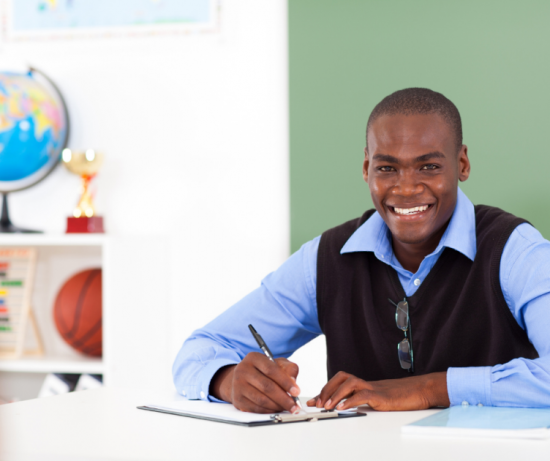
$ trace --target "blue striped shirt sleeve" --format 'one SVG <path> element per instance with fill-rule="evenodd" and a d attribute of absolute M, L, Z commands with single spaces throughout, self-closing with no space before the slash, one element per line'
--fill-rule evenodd
<path fill-rule="evenodd" d="M 500 275 L 501 287 L 506 301 L 519 326 L 526 331 L 529 339 L 539 354 L 539 358 L 533 360 L 518 358 L 504 364 L 488 367 L 450 368 L 447 374 L 447 384 L 451 405 L 468 404 L 519 407 L 550 407 L 550 341 L 547 334 L 550 329 L 550 242 L 544 239 L 540 233 L 529 224 L 522 224 L 515 229 L 505 246 L 501 260 Z"/>
<path fill-rule="evenodd" d="M 274 272 L 266 276 L 259 287 L 204 327 L 195 331 L 184 343 L 176 358 L 173 367 L 173 378 L 177 391 L 188 398 L 217 401 L 209 392 L 211 379 L 219 369 L 225 366 L 238 363 L 251 351 L 260 351 L 248 328 L 251 323 L 262 336 L 276 357 L 288 357 L 297 349 L 313 339 L 321 333 L 317 315 L 316 294 L 316 273 L 317 253 L 320 236 L 304 245 Z"/>

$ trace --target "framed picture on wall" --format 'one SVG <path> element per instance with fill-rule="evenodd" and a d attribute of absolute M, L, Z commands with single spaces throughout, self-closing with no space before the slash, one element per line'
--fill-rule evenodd
<path fill-rule="evenodd" d="M 86 38 L 174 34 L 214 33 L 219 30 L 220 8 L 220 0 L 44 0 L 1 0 L 3 15 L 2 21 L 4 41 L 25 41 L 29 40 Z"/>

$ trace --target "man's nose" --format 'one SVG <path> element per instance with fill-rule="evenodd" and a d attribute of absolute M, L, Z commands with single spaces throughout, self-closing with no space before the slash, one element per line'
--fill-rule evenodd
<path fill-rule="evenodd" d="M 404 196 L 408 197 L 417 195 L 423 192 L 424 188 L 421 182 L 417 176 L 414 172 L 401 172 L 397 179 L 397 182 L 393 188 L 392 193 L 397 195 Z"/>

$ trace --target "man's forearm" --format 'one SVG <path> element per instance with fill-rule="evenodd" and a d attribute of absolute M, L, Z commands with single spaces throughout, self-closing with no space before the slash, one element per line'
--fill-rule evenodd
<path fill-rule="evenodd" d="M 172 371 L 174 382 L 178 393 L 190 399 L 200 399 L 204 400 L 208 399 L 213 378 L 218 370 L 241 361 L 239 354 L 235 351 L 224 347 L 208 337 L 200 337 L 197 333 L 193 337 L 186 341 L 175 359 Z"/>
<path fill-rule="evenodd" d="M 212 379 L 210 386 L 210 394 L 219 399 L 227 402 L 231 402 L 231 383 L 233 375 L 234 369 L 236 365 L 230 365 L 222 368 L 216 373 Z"/>
<path fill-rule="evenodd" d="M 450 401 L 447 388 L 447 372 L 438 372 L 425 375 L 427 381 L 426 386 L 429 397 L 430 405 L 432 407 L 450 407 Z"/>
<path fill-rule="evenodd" d="M 459 405 L 463 402 L 467 402 L 471 405 L 533 407 L 545 408 L 550 407 L 550 357 L 547 355 L 533 360 L 521 358 L 515 359 L 509 362 L 490 367 L 449 368 L 448 373 L 448 386 L 451 405 Z"/>

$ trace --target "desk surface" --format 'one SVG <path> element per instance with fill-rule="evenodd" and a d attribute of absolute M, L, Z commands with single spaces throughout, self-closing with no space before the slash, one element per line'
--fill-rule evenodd
<path fill-rule="evenodd" d="M 139 410 L 135 406 L 175 399 L 173 393 L 104 388 L 95 390 L 21 402 L 0 406 L 0 459 L 18 461 L 43 461 L 134 460 L 250 460 L 259 461 L 304 460 L 317 458 L 322 460 L 353 459 L 425 461 L 433 460 L 516 459 L 545 459 L 550 456 L 550 441 L 529 441 L 453 438 L 433 438 L 401 435 L 399 427 L 431 414 L 435 411 L 382 413 L 372 411 L 365 417 L 345 420 L 250 428 L 229 425 Z"/>

